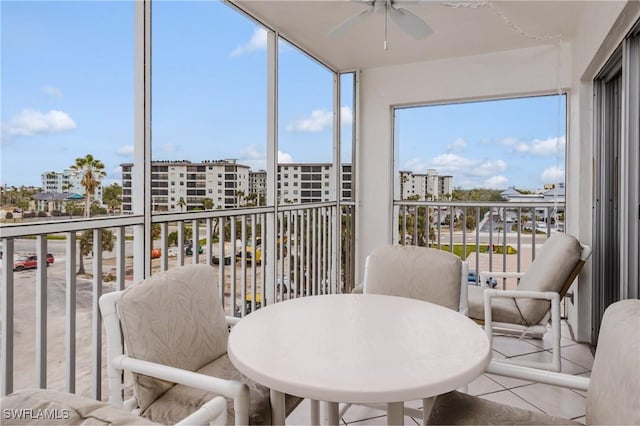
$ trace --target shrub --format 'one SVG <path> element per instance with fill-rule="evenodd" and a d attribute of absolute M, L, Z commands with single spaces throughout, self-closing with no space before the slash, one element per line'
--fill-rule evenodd
<path fill-rule="evenodd" d="M 39 211 L 37 215 L 39 217 L 46 217 L 48 216 L 46 212 L 42 211 Z"/>
<path fill-rule="evenodd" d="M 5 217 L 7 219 L 13 219 L 13 213 L 11 212 L 6 212 Z"/>

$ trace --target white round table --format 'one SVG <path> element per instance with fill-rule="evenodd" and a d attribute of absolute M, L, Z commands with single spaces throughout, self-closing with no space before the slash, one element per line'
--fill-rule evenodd
<path fill-rule="evenodd" d="M 260 309 L 244 318 L 232 329 L 228 344 L 228 356 L 237 369 L 250 378 L 272 389 L 278 399 L 284 393 L 321 401 L 361 403 L 394 403 L 427 398 L 453 390 L 469 383 L 483 373 L 491 358 L 490 344 L 483 328 L 465 316 L 444 307 L 413 299 L 373 294 L 343 294 L 306 297 L 273 304 Z"/>

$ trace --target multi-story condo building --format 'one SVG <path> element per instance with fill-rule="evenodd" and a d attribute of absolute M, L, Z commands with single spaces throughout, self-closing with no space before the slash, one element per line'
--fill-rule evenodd
<path fill-rule="evenodd" d="M 335 184 L 332 163 L 284 163 L 278 165 L 278 172 L 277 181 L 278 189 L 277 193 L 281 202 L 294 204 L 329 201 Z M 342 186 L 341 193 L 342 199 L 351 199 L 352 187 L 352 168 L 351 164 L 342 164 Z"/>
<path fill-rule="evenodd" d="M 85 195 L 85 188 L 80 184 L 81 176 L 70 169 L 66 169 L 62 172 L 51 171 L 43 173 L 41 176 L 43 192 L 48 193 L 73 193 Z M 91 199 L 102 203 L 103 188 L 100 184 L 96 189 Z"/>
<path fill-rule="evenodd" d="M 264 170 L 260 170 L 256 171 L 249 171 L 249 195 L 255 198 L 255 205 L 266 205 L 266 200 L 267 176 L 267 172 Z"/>
<path fill-rule="evenodd" d="M 453 190 L 453 176 L 439 176 L 436 169 L 428 169 L 426 173 L 417 173 L 410 171 L 400 171 L 400 193 L 401 199 L 406 199 L 417 196 L 419 200 L 438 200 L 451 197 Z"/>
<path fill-rule="evenodd" d="M 245 199 L 249 192 L 249 166 L 239 164 L 234 160 L 205 161 L 197 163 L 182 161 L 152 161 L 151 166 L 152 174 L 151 183 L 152 211 L 183 211 L 210 208 L 232 208 L 244 205 Z M 123 198 L 123 212 L 132 212 L 132 203 L 131 192 L 133 163 L 123 163 L 122 168 Z"/>

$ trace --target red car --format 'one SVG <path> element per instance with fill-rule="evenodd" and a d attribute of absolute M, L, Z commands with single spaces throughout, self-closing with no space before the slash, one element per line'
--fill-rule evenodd
<path fill-rule="evenodd" d="M 18 256 L 14 262 L 13 271 L 21 271 L 26 269 L 30 269 L 37 268 L 38 261 L 37 260 L 37 255 L 33 254 L 25 255 Z M 55 261 L 54 257 L 51 253 L 47 253 L 47 261 L 46 263 L 47 267 Z"/>

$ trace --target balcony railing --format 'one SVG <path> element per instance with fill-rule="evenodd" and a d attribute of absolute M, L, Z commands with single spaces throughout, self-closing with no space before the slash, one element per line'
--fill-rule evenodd
<path fill-rule="evenodd" d="M 1 395 L 26 387 L 50 388 L 88 395 L 100 400 L 106 393 L 106 381 L 102 381 L 106 365 L 102 326 L 98 305 L 99 298 L 103 293 L 123 289 L 134 281 L 134 276 L 141 276 L 139 257 L 151 256 L 151 274 L 188 263 L 206 263 L 214 267 L 227 314 L 243 316 L 265 304 L 302 296 L 349 291 L 353 287 L 354 209 L 353 204 L 320 203 L 279 207 L 276 212 L 273 207 L 160 214 L 152 216 L 151 232 L 153 244 L 148 253 L 137 253 L 137 238 L 142 238 L 145 229 L 144 218 L 136 215 L 112 218 L 99 218 L 10 225 L 2 227 L 2 310 Z M 14 262 L 21 252 L 36 253 L 38 260 L 33 271 L 14 271 Z M 88 272 L 84 275 L 77 274 L 80 259 Z M 49 252 L 57 259 L 50 268 L 46 261 Z"/>
<path fill-rule="evenodd" d="M 536 251 L 553 232 L 564 232 L 564 203 L 462 202 L 396 201 L 395 206 L 396 230 L 395 238 L 398 243 L 432 247 L 454 253 L 469 263 L 469 270 L 482 271 L 522 272 L 535 259 Z M 516 288 L 517 282 L 513 279 L 504 279 L 499 283 L 502 288 Z"/>

